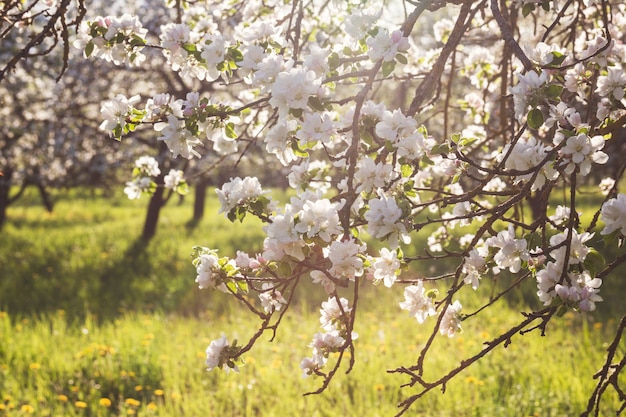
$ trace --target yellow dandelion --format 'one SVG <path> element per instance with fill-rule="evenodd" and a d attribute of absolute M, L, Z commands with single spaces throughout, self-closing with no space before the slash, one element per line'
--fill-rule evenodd
<path fill-rule="evenodd" d="M 134 415 L 136 414 L 136 410 L 132 409 L 128 409 L 130 410 L 127 410 L 127 415 Z"/>
<path fill-rule="evenodd" d="M 0 311 L 0 319 L 4 319 L 4 318 L 8 317 L 8 316 L 7 312 L 3 311 Z"/>
<path fill-rule="evenodd" d="M 162 396 L 164 395 L 164 391 L 161 389 L 157 389 L 154 391 L 154 395 L 158 396 Z"/>
<path fill-rule="evenodd" d="M 6 402 L 8 402 L 14 399 L 13 398 L 11 395 L 7 394 L 5 394 L 3 398 L 3 400 Z"/>
<path fill-rule="evenodd" d="M 23 404 L 20 409 L 22 413 L 32 414 L 34 411 L 34 407 L 28 404 Z"/>
<path fill-rule="evenodd" d="M 171 394 L 171 399 L 174 400 L 180 400 L 182 397 L 180 393 L 176 393 L 176 392 Z"/>
<path fill-rule="evenodd" d="M 477 380 L 476 378 L 472 376 L 469 376 L 465 378 L 465 382 L 469 384 L 472 384 L 476 382 Z"/>
<path fill-rule="evenodd" d="M 598 330 L 602 329 L 603 325 L 603 323 L 601 322 L 596 322 L 593 324 L 593 328 L 596 330 Z"/>
<path fill-rule="evenodd" d="M 135 372 L 131 371 L 129 373 L 128 371 L 128 376 L 131 378 L 135 378 L 136 376 Z"/>
<path fill-rule="evenodd" d="M 132 407 L 136 407 L 140 406 L 141 402 L 133 398 L 128 398 L 125 400 L 125 404 L 128 406 Z"/>
<path fill-rule="evenodd" d="M 83 401 L 76 401 L 74 404 L 76 408 L 83 409 L 87 408 L 87 403 Z"/>
<path fill-rule="evenodd" d="M 59 401 L 66 402 L 68 401 L 68 397 L 67 396 L 63 394 L 59 394 L 58 396 L 57 394 L 57 398 Z"/>
<path fill-rule="evenodd" d="M 79 387 L 77 386 L 72 386 L 71 385 L 70 390 L 75 393 L 79 391 Z"/>
<path fill-rule="evenodd" d="M 100 406 L 107 407 L 107 408 L 111 406 L 112 404 L 111 400 L 109 398 L 103 397 L 104 398 L 100 398 L 99 403 Z"/>
<path fill-rule="evenodd" d="M 6 409 L 5 405 L 2 403 L 0 403 L 0 411 L 2 411 Z"/>
<path fill-rule="evenodd" d="M 149 410 L 151 411 L 155 411 L 159 408 L 158 407 L 155 403 L 151 402 L 145 407 Z"/>
<path fill-rule="evenodd" d="M 31 363 L 29 366 L 30 369 L 33 370 L 39 370 L 41 368 L 41 364 L 37 363 Z"/>
<path fill-rule="evenodd" d="M 143 386 L 142 385 L 138 385 L 134 387 L 134 390 L 137 392 L 139 392 L 143 390 Z"/>
<path fill-rule="evenodd" d="M 378 392 L 385 390 L 385 385 L 380 383 L 375 385 L 374 386 L 374 390 L 376 391 L 380 391 Z"/>

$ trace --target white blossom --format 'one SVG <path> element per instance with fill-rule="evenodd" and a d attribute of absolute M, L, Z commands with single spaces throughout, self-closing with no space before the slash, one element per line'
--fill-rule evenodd
<path fill-rule="evenodd" d="M 400 307 L 405 310 L 408 310 L 410 316 L 415 318 L 419 323 L 423 323 L 428 316 L 436 315 L 436 312 L 432 298 L 428 297 L 426 293 L 421 280 L 415 285 L 407 286 L 404 290 L 405 301 L 400 303 Z"/>
<path fill-rule="evenodd" d="M 373 278 L 377 282 L 382 281 L 386 287 L 391 287 L 395 282 L 399 274 L 401 265 L 397 251 L 385 248 L 381 248 L 379 257 L 372 259 Z"/>
<path fill-rule="evenodd" d="M 271 313 L 275 311 L 280 311 L 287 302 L 281 293 L 281 292 L 276 289 L 274 284 L 270 283 L 263 283 L 261 292 L 259 294 L 259 298 L 266 313 Z"/>
<path fill-rule="evenodd" d="M 601 210 L 601 220 L 605 223 L 605 227 L 601 232 L 602 235 L 607 235 L 612 233 L 617 230 L 619 230 L 621 234 L 626 236 L 626 195 L 619 193 L 616 198 L 610 199 L 603 204 Z"/>
<path fill-rule="evenodd" d="M 454 337 L 456 333 L 462 332 L 461 323 L 461 315 L 462 305 L 457 299 L 455 302 L 447 307 L 444 313 L 440 323 L 439 330 L 442 335 L 446 335 L 449 337 Z"/>

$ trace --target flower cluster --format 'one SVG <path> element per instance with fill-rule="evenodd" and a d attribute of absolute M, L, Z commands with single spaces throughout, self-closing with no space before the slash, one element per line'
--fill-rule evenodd
<path fill-rule="evenodd" d="M 98 17 L 92 21 L 82 22 L 79 28 L 77 40 L 73 43 L 75 47 L 84 51 L 86 57 L 93 56 L 120 65 L 140 66 L 147 57 L 141 52 L 146 44 L 146 35 L 148 30 L 143 27 L 137 16 L 132 16 L 127 13 L 118 18 L 113 16 Z"/>
<path fill-rule="evenodd" d="M 130 200 L 140 198 L 143 193 L 153 194 L 157 187 L 157 184 L 152 179 L 152 177 L 156 177 L 160 175 L 161 171 L 158 162 L 155 158 L 147 156 L 142 156 L 135 161 L 135 166 L 132 173 L 133 177 L 133 181 L 126 182 L 126 186 L 124 192 Z"/>
<path fill-rule="evenodd" d="M 136 160 L 132 173 L 133 180 L 127 182 L 124 191 L 128 198 L 132 200 L 140 198 L 143 193 L 152 195 L 156 190 L 159 185 L 155 182 L 154 178 L 159 177 L 161 174 L 158 161 L 153 157 L 147 156 L 142 156 Z M 184 195 L 188 193 L 188 187 L 183 171 L 175 169 L 170 169 L 169 173 L 163 177 L 163 182 L 162 186 L 173 191 L 180 195 Z"/>
<path fill-rule="evenodd" d="M 206 350 L 206 362 L 207 370 L 210 371 L 215 368 L 221 368 L 227 371 L 232 370 L 239 373 L 239 366 L 243 366 L 244 362 L 238 356 L 240 349 L 237 345 L 236 339 L 231 345 L 226 337 L 223 334 L 220 339 L 215 340 L 210 343 Z"/>
<path fill-rule="evenodd" d="M 312 343 L 308 346 L 312 348 L 313 355 L 302 360 L 300 366 L 303 371 L 303 375 L 307 376 L 320 373 L 322 368 L 326 365 L 328 358 L 331 353 L 340 351 L 345 345 L 348 337 L 352 340 L 357 339 L 358 335 L 353 332 L 348 333 L 350 316 L 352 310 L 347 299 L 335 297 L 331 297 L 327 301 L 323 302 L 320 311 L 320 320 L 321 326 L 324 332 L 315 333 Z"/>
<path fill-rule="evenodd" d="M 197 163 L 204 150 L 225 159 L 234 154 L 237 168 L 249 161 L 281 170 L 291 187 L 283 203 L 272 199 L 257 177 L 235 174 L 216 189 L 220 210 L 231 222 L 242 221 L 250 214 L 263 222 L 264 241 L 256 256 L 238 252 L 234 260 L 209 248 L 197 247 L 193 258 L 198 286 L 230 293 L 263 321 L 261 331 L 275 330 L 302 280 L 310 280 L 328 297 L 320 309 L 321 329 L 309 344 L 313 354 L 300 363 L 304 374 L 331 378 L 335 371 L 323 371 L 330 361 L 352 348 L 359 286 L 373 283 L 384 289 L 404 284 L 404 300 L 398 305 L 421 324 L 438 315 L 432 334 L 451 337 L 462 331 L 461 322 L 475 315 L 461 313 L 464 294 L 480 297 L 479 287 L 490 278 L 536 277 L 538 299 L 554 313 L 559 307 L 592 312 L 600 300 L 601 270 L 605 265 L 595 253 L 594 222 L 587 227 L 577 210 L 578 186 L 606 176 L 591 173 L 608 163 L 614 123 L 625 116 L 625 47 L 618 31 L 626 28 L 626 8 L 610 6 L 617 17 L 615 25 L 602 29 L 573 14 L 566 7 L 557 12 L 545 1 L 540 15 L 537 1 L 516 1 L 521 10 L 519 33 L 524 42 L 511 49 L 511 41 L 491 43 L 493 31 L 509 31 L 490 10 L 474 14 L 465 27 L 476 37 L 462 49 L 441 44 L 458 40 L 464 28 L 447 19 L 436 24 L 424 47 L 411 43 L 412 20 L 392 27 L 382 20 L 384 11 L 327 1 L 316 16 L 313 3 L 297 14 L 286 2 L 272 2 L 259 14 L 254 1 L 239 8 L 218 7 L 209 14 L 182 10 L 179 22 L 161 25 L 158 47 L 171 70 L 210 96 L 190 91 L 183 100 L 157 93 L 138 109 L 139 97 L 118 96 L 102 106 L 103 128 L 118 139 L 133 132 L 141 124 L 150 125 L 172 154 Z M 106 59 L 105 47 L 127 51 L 128 57 L 115 62 L 136 63 L 139 49 L 147 47 L 144 30 L 132 19 L 104 19 L 85 28 L 85 54 Z M 601 208 L 602 235 L 626 234 L 626 196 L 618 194 L 620 177 L 600 184 L 608 199 Z M 207 348 L 207 367 L 235 369 L 242 352 L 222 336 Z M 581 35 L 572 30 L 568 48 L 561 47 L 559 31 L 547 30 L 541 42 L 534 33 L 556 22 L 584 28 Z M 133 195 L 155 188 L 151 179 L 156 171 L 143 160 Z M 173 170 L 164 179 L 165 186 L 177 190 L 184 182 L 180 171 Z M 604 22 L 601 8 L 587 1 L 583 13 Z M 450 284 L 444 296 L 427 287 L 435 281 Z M 501 297 L 504 290 L 486 302 L 485 309 Z M 533 36 L 526 36 L 532 19 Z M 608 41 L 605 30 L 616 33 Z M 571 207 L 562 204 L 566 194 Z"/>

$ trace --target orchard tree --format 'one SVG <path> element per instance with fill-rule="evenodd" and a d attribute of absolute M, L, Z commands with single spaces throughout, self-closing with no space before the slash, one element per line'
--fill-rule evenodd
<path fill-rule="evenodd" d="M 194 262 L 197 286 L 229 293 L 261 321 L 258 330 L 242 345 L 223 336 L 207 347 L 206 367 L 237 370 L 264 333 L 278 336 L 281 320 L 289 311 L 301 283 L 312 280 L 328 298 L 320 307 L 321 330 L 311 335 L 311 355 L 301 361 L 303 375 L 320 379 L 319 393 L 326 389 L 341 366 L 354 367 L 361 288 L 374 284 L 381 291 L 403 285 L 404 297 L 397 306 L 432 330 L 415 363 L 393 368 L 408 395 L 398 406 L 401 415 L 427 392 L 439 388 L 499 346 L 506 346 L 530 331 L 549 334 L 547 324 L 569 310 L 591 313 L 602 300 L 603 281 L 621 279 L 615 271 L 626 259 L 621 243 L 626 235 L 626 195 L 618 193 L 625 165 L 617 150 L 623 150 L 625 112 L 626 5 L 613 0 L 515 1 L 399 1 L 383 7 L 376 2 L 272 1 L 221 2 L 207 1 L 169 1 L 176 18 L 150 33 L 135 15 L 100 17 L 82 22 L 75 44 L 88 56 L 133 68 L 147 65 L 152 50 L 164 55 L 170 70 L 200 87 L 183 95 L 154 94 L 148 99 L 120 94 L 103 104 L 103 128 L 119 141 L 135 132 L 151 130 L 176 159 L 193 160 L 205 154 L 233 154 L 241 161 L 260 148 L 286 170 L 293 196 L 288 203 L 278 203 L 255 176 L 234 176 L 217 189 L 223 215 L 236 222 L 253 215 L 264 221 L 266 238 L 257 252 L 223 256 L 217 248 L 195 247 Z M 484 343 L 483 348 L 434 380 L 424 377 L 436 337 L 454 337 L 468 321 L 480 320 L 497 303 L 529 281 L 535 282 L 538 308 L 522 312 L 521 322 Z M 626 324 L 626 315 L 619 322 L 584 415 L 599 415 L 602 395 L 613 389 L 626 408 L 626 398 L 618 377 L 626 361 L 618 347 Z M 134 197 L 157 188 L 155 164 L 143 160 L 127 192 Z M 581 213 L 582 188 L 600 186 L 601 196 L 589 213 Z M 479 297 L 479 286 L 494 288 L 478 309 L 467 311 L 460 299 Z M 206 82 L 212 85 L 211 91 L 201 91 Z"/>

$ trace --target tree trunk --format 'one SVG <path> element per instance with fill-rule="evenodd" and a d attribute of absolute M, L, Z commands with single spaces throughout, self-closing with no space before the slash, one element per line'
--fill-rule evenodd
<path fill-rule="evenodd" d="M 10 201 L 9 196 L 11 184 L 10 178 L 12 175 L 12 169 L 5 169 L 0 177 L 0 230 L 2 227 L 6 219 L 6 211 L 9 205 Z"/>
<path fill-rule="evenodd" d="M 206 179 L 202 179 L 195 185 L 194 196 L 194 200 L 193 217 L 192 221 L 199 222 L 203 218 L 205 207 L 206 193 L 208 182 Z"/>
<path fill-rule="evenodd" d="M 49 213 L 52 213 L 53 209 L 53 202 L 49 194 L 41 182 L 37 181 L 36 185 L 39 192 L 44 206 Z"/>
<path fill-rule="evenodd" d="M 164 187 L 159 186 L 151 198 L 149 203 L 144 225 L 142 236 L 143 240 L 148 241 L 153 238 L 156 233 L 160 211 L 165 202 L 164 195 Z M 162 183 L 162 178 L 157 179 L 157 183 Z"/>
<path fill-rule="evenodd" d="M 539 191 L 528 196 L 527 201 L 531 210 L 532 217 L 533 221 L 538 221 L 546 217 L 547 208 L 548 204 L 547 197 L 546 193 Z"/>

